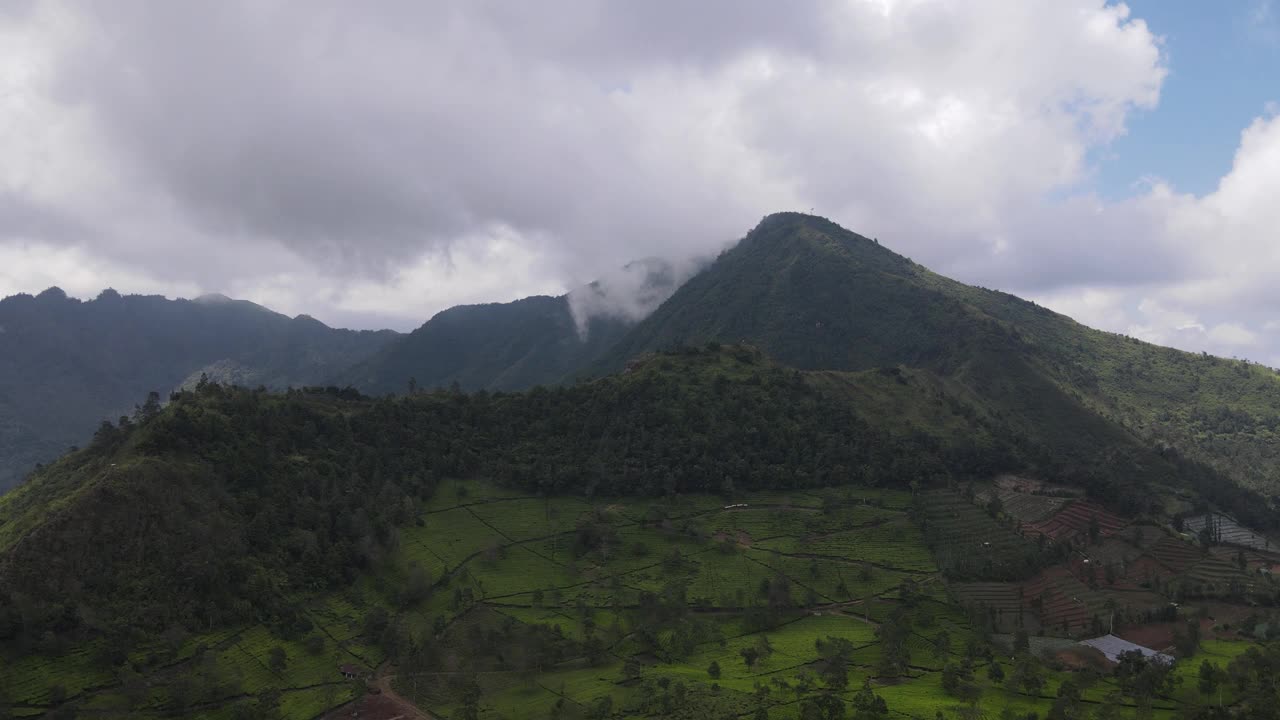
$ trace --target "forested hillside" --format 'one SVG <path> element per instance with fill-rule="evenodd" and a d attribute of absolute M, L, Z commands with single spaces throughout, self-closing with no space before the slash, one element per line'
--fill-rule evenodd
<path fill-rule="evenodd" d="M 0 584 L 11 596 L 10 638 L 131 628 L 157 631 L 171 623 L 208 628 L 275 611 L 292 590 L 342 585 L 394 544 L 395 528 L 415 519 L 417 507 L 447 478 L 479 476 L 528 493 L 618 496 L 816 487 L 855 482 L 869 485 L 943 482 L 946 478 L 979 477 L 1024 465 L 1007 443 L 993 436 L 974 411 L 923 381 L 875 373 L 834 382 L 777 367 L 747 348 L 731 348 L 655 357 L 624 375 L 581 385 L 516 394 L 462 394 L 445 391 L 374 401 L 347 391 L 298 391 L 276 394 L 205 384 L 176 396 L 166 409 L 148 408 L 123 427 L 103 426 L 90 446 L 50 467 L 0 502 Z M 883 397 L 887 392 L 916 409 L 918 423 L 881 424 L 854 393 Z"/>
<path fill-rule="evenodd" d="M 570 380 L 610 348 L 626 330 L 629 324 L 614 318 L 592 318 L 585 336 L 579 333 L 566 296 L 553 297 L 537 296 L 503 304 L 459 306 L 442 311 L 411 333 L 390 344 L 369 359 L 330 378 L 340 386 L 351 385 L 371 394 L 406 393 L 410 382 L 421 388 L 448 387 L 456 383 L 463 390 L 515 390 Z"/>
<path fill-rule="evenodd" d="M 636 354 L 660 348 L 711 341 L 750 342 L 785 364 L 806 369 L 858 370 L 890 365 L 926 368 L 957 380 L 1004 411 L 1011 424 L 1048 431 L 1057 423 L 1059 441 L 1077 444 L 1078 452 L 1104 452 L 1117 426 L 1165 452 L 1182 453 L 1214 466 L 1238 482 L 1272 495 L 1280 489 L 1280 378 L 1273 370 L 1250 363 L 1179 351 L 1088 328 L 1066 317 L 1009 294 L 968 286 L 938 275 L 870 240 L 818 217 L 781 212 L 769 217 L 619 341 L 596 366 L 597 373 L 617 370 Z"/>
<path fill-rule="evenodd" d="M 1253 510 L 1264 533 L 1275 526 L 1264 505 L 1200 465 L 1151 453 L 1124 431 L 1113 434 L 1106 464 L 1020 430 L 960 381 L 925 370 L 801 371 L 776 364 L 753 347 L 710 345 L 637 358 L 621 373 L 589 382 L 517 393 L 434 391 L 374 399 L 336 386 L 276 393 L 201 382 L 164 406 L 145 402 L 127 422 L 101 425 L 91 444 L 49 466 L 0 500 L 0 657 L 14 670 L 0 681 L 0 702 L 33 716 L 308 718 L 364 691 L 337 675 L 337 666 L 396 664 L 401 677 L 384 679 L 414 701 L 463 719 L 482 706 L 505 717 L 681 717 L 696 709 L 741 714 L 760 707 L 790 718 L 812 706 L 830 718 L 836 703 L 873 703 L 846 680 L 899 678 L 882 692 L 896 708 L 919 710 L 988 696 L 1016 707 L 1039 707 L 1039 686 L 1029 680 L 1002 681 L 1004 673 L 1071 679 L 1027 652 L 980 680 L 972 664 L 997 662 L 990 636 L 1008 622 L 952 601 L 948 592 L 1001 604 L 1017 587 L 1040 588 L 1034 617 L 1063 637 L 1086 632 L 1108 602 L 1139 626 L 1166 604 L 1147 593 L 1092 594 L 1087 611 L 1063 615 L 1052 593 L 1081 591 L 1052 566 L 1115 533 L 1130 512 L 1166 519 L 1157 489 L 1217 500 L 1239 518 Z M 1275 588 L 1170 537 L 1149 551 L 1195 571 L 1175 595 L 1270 603 Z M 1080 481 L 1049 493 L 980 504 L 974 490 L 1007 473 Z M 1169 709 L 1173 689 L 1141 690 L 1106 680 L 1090 702 L 1114 693 Z M 1035 524 L 1023 506 L 1056 498 L 1070 508 L 1056 526 Z M 796 695 L 753 692 L 752 683 L 766 669 L 796 682 Z M 1152 526 L 1131 541 L 1140 553 L 1171 531 Z"/>
<path fill-rule="evenodd" d="M 165 395 L 186 380 L 206 372 L 214 379 L 251 386 L 279 387 L 315 383 L 370 355 L 396 336 L 393 332 L 334 330 L 305 315 L 292 319 L 250 303 L 212 295 L 195 300 L 170 300 L 156 296 L 123 296 L 109 289 L 87 303 L 69 297 L 53 287 L 37 296 L 17 295 L 0 300 L 0 493 L 13 485 L 37 464 L 55 459 L 71 446 L 86 443 L 100 421 L 126 415 L 152 391 Z"/>

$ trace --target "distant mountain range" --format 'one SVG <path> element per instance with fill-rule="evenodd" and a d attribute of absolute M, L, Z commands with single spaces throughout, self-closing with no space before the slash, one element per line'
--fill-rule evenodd
<path fill-rule="evenodd" d="M 318 383 L 371 356 L 399 336 L 396 332 L 336 330 L 306 316 L 290 318 L 249 302 L 211 295 L 191 300 L 171 300 L 156 296 L 125 296 L 109 289 L 87 303 L 71 298 L 55 287 L 36 295 L 16 295 L 0 300 L 0 454 L 0 492 L 16 483 L 38 463 L 53 460 L 73 445 L 85 444 L 101 421 L 127 415 L 153 391 L 166 400 L 170 391 L 207 373 L 211 380 L 277 388 Z"/>
<path fill-rule="evenodd" d="M 808 370 L 861 370 L 889 366 L 917 367 L 947 379 L 988 405 L 1012 428 L 1066 444 L 1100 464 L 1120 446 L 1144 453 L 1179 452 L 1213 466 L 1246 487 L 1280 493 L 1280 377 L 1265 367 L 1165 348 L 1093 329 L 1011 295 L 954 282 L 822 218 L 793 213 L 769 215 L 740 242 L 686 282 L 667 265 L 650 261 L 627 292 L 645 297 L 632 312 L 591 312 L 609 289 L 596 284 L 559 297 L 533 297 L 509 303 L 462 306 L 442 311 L 410 334 L 335 330 L 305 316 L 290 319 L 250 303 L 210 295 L 194 301 L 103 294 L 91 302 L 73 301 L 57 290 L 0 301 L 0 338 L 10 349 L 0 360 L 0 487 L 11 484 L 30 467 L 86 439 L 100 420 L 129 412 L 150 391 L 166 392 L 206 374 L 213 380 L 250 386 L 347 385 L 375 395 L 455 385 L 463 390 L 511 390 L 575 381 L 621 370 L 631 358 L 656 350 L 715 341 L 750 343 L 785 365 Z"/>
<path fill-rule="evenodd" d="M 173 301 L 105 292 L 91 303 L 71 300 L 57 289 L 0 302 L 0 403 L 6 468 L 53 458 L 65 444 L 81 443 L 0 498 L 0 662 L 26 673 L 6 687 L 23 713 L 125 704 L 169 714 L 220 717 L 251 699 L 281 701 L 265 688 L 288 687 L 303 693 L 337 683 L 334 663 L 498 667 L 508 660 L 481 643 L 547 618 L 574 623 L 575 674 L 646 632 L 655 649 L 697 623 L 649 632 L 670 610 L 795 611 L 874 631 L 817 595 L 795 604 L 778 558 L 790 554 L 787 572 L 812 584 L 852 585 L 911 610 L 924 581 L 1024 581 L 1051 564 L 1074 561 L 1131 518 L 1134 552 L 1157 548 L 1220 565 L 1205 583 L 1166 576 L 1168 595 L 1275 601 L 1272 580 L 1255 580 L 1242 553 L 1230 564 L 1181 539 L 1182 519 L 1214 511 L 1265 539 L 1278 529 L 1280 377 L 1259 365 L 1172 350 L 1092 329 L 1015 296 L 957 283 L 819 217 L 773 214 L 691 279 L 649 267 L 627 289 L 645 296 L 631 303 L 602 283 L 562 296 L 447 309 L 408 335 L 337 330 L 221 297 Z M 1054 508 L 1075 501 L 1076 534 L 1030 540 L 999 498 L 974 504 L 1003 477 L 1046 490 L 1022 500 Z M 896 554 L 911 546 L 907 531 L 929 540 L 938 563 L 878 586 L 888 568 L 857 559 L 866 548 Z M 636 622 L 612 646 L 594 643 L 589 606 Z M 744 491 L 761 519 L 788 517 L 785 537 L 738 516 Z M 834 545 L 838 564 L 822 571 L 808 544 L 866 530 Z M 695 596 L 679 574 L 693 565 L 715 573 Z M 290 717 L 310 717 L 337 704 L 336 696 L 292 709 Z M 520 567 L 536 584 L 511 585 L 498 567 Z M 263 685 L 231 670 L 238 662 L 273 676 Z M 148 391 L 179 388 L 167 406 L 142 401 Z M 1094 563 L 1068 604 L 1100 581 Z M 886 489 L 900 518 L 881 528 Z M 1168 601 L 1129 584 L 1124 591 L 1172 609 Z M 282 394 L 257 387 L 324 385 Z M 1006 587 L 1021 618 L 1022 591 Z M 744 555 L 759 540 L 760 562 Z"/>

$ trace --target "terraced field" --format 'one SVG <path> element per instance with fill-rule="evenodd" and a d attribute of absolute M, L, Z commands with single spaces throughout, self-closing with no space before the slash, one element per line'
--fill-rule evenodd
<path fill-rule="evenodd" d="M 1034 634 L 1041 632 L 1041 624 L 1038 616 L 1031 608 L 1020 585 L 1016 583 L 979 583 L 952 583 L 949 587 L 957 602 L 963 607 L 979 613 L 985 613 L 994 631 L 998 633 L 1011 633 L 1020 627 Z"/>
<path fill-rule="evenodd" d="M 1183 519 L 1183 526 L 1186 531 L 1198 535 L 1207 527 L 1210 529 L 1214 542 L 1266 551 L 1276 549 L 1268 538 L 1246 527 L 1240 525 L 1231 517 L 1221 514 L 1208 514 L 1188 517 Z"/>
<path fill-rule="evenodd" d="M 1248 574 L 1232 562 L 1216 556 L 1210 555 L 1194 565 L 1180 577 L 1180 586 L 1187 595 L 1194 597 L 1223 597 L 1233 595 L 1241 596 L 1256 584 L 1256 577 Z"/>
<path fill-rule="evenodd" d="M 1096 527 L 1097 537 L 1108 537 L 1120 531 L 1127 524 L 1126 520 L 1087 500 L 1076 500 L 1064 506 L 1057 512 L 1039 521 L 1026 523 L 1022 527 L 1022 531 L 1029 535 L 1043 535 L 1057 542 L 1076 541 L 1082 539 L 1090 541 Z"/>
<path fill-rule="evenodd" d="M 1165 537 L 1147 549 L 1146 554 L 1161 564 L 1175 574 L 1181 575 L 1204 558 L 1204 552 L 1199 548 L 1188 542 L 1169 537 Z"/>
<path fill-rule="evenodd" d="M 1000 523 L 959 493 L 943 490 L 926 494 L 922 502 L 924 535 L 933 550 L 939 569 L 957 580 L 1016 580 L 1031 576 L 1042 562 L 1041 554 L 1037 547 L 1005 525 Z"/>
<path fill-rule="evenodd" d="M 268 623 L 179 638 L 168 648 L 136 648 L 137 678 L 103 667 L 101 646 L 85 646 L 56 659 L 31 659 L 0 674 L 0 691 L 20 718 L 73 708 L 86 717 L 189 717 L 222 720 L 256 717 L 310 720 L 364 692 L 363 679 L 343 679 L 338 666 L 351 666 L 360 675 L 386 671 L 395 690 L 443 719 L 474 711 L 484 720 L 560 717 L 716 718 L 752 716 L 763 709 L 773 719 L 799 718 L 814 698 L 835 697 L 847 705 L 867 680 L 897 716 L 958 711 L 965 702 L 942 688 L 942 669 L 983 644 L 966 607 L 995 614 L 994 630 L 1078 633 L 1121 595 L 1089 589 L 1064 566 L 1041 572 L 1042 557 L 1034 544 L 956 492 L 934 492 L 914 501 L 909 493 L 861 488 L 838 488 L 810 493 L 747 496 L 744 502 L 701 496 L 649 500 L 523 497 L 480 482 L 450 484 L 422 509 L 421 521 L 400 530 L 398 551 L 343 590 L 290 599 L 296 615 L 291 624 Z M 972 678 L 984 713 L 1047 711 L 1049 699 L 989 678 L 983 671 Z M 831 647 L 841 647 L 848 686 L 831 689 L 821 674 Z M 900 631 L 902 666 L 895 670 L 884 637 Z M 1050 688 L 1068 675 L 1043 667 Z M 1222 561 L 1201 567 L 1209 579 Z M 958 582 L 972 576 L 1011 580 Z M 1107 680 L 1089 696 L 1100 702 Z M 1171 711 L 1158 703 L 1156 718 Z"/>
<path fill-rule="evenodd" d="M 1067 498 L 1022 492 L 1008 489 L 998 489 L 993 491 L 1000 499 L 1003 512 L 1023 523 L 1033 523 L 1043 520 L 1060 509 L 1071 500 Z"/>

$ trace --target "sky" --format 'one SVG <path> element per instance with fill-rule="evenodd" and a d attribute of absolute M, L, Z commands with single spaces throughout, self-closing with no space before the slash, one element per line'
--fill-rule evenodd
<path fill-rule="evenodd" d="M 226 0 L 219 2 L 0 0 L 0 295 L 58 287 L 88 299 L 103 289 L 187 297 L 215 291 L 341 326 L 411 329 L 447 306 L 566 292 L 645 257 L 681 261 L 715 254 L 773 211 L 810 209 L 956 279 L 1021 295 L 1101 328 L 1155 342 L 1280 365 L 1280 242 L 1280 0 L 1132 0 L 794 0 L 625 1 L 413 0 Z"/>

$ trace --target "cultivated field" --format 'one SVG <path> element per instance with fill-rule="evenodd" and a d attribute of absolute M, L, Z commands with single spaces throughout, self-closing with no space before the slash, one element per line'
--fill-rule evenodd
<path fill-rule="evenodd" d="M 398 713 L 393 696 L 328 713 L 363 694 L 373 680 L 438 717 L 520 718 L 799 718 L 817 698 L 834 698 L 850 709 L 865 682 L 886 701 L 893 717 L 963 714 L 974 706 L 986 714 L 1047 712 L 1056 686 L 1070 675 L 1053 657 L 1074 653 L 1074 639 L 1117 617 L 1138 622 L 1168 600 L 1132 577 L 1142 569 L 1179 572 L 1204 587 L 1224 587 L 1244 576 L 1230 561 L 1163 534 L 1136 542 L 1122 520 L 1080 499 L 1056 503 L 1044 521 L 1067 529 L 1056 536 L 1086 543 L 1092 524 L 1105 539 L 1084 549 L 1119 572 L 1089 575 L 1078 549 L 1064 561 L 1052 543 L 1020 535 L 1015 511 L 995 515 L 957 491 L 920 493 L 858 488 L 733 497 L 693 496 L 660 499 L 531 497 L 476 481 L 448 483 L 423 505 L 418 520 L 398 531 L 397 550 L 344 589 L 292 597 L 292 617 L 202 634 L 176 633 L 170 645 L 137 650 L 125 665 L 107 663 L 100 643 L 30 658 L 0 673 L 0 692 L 20 718 L 73 709 L 84 717 L 311 718 Z M 986 656 L 987 633 L 1027 633 L 1047 691 L 998 680 L 1015 672 L 1007 652 Z M 973 668 L 963 694 L 944 688 L 943 675 L 967 664 Z M 1108 676 L 1084 691 L 1084 703 L 1101 704 L 1117 686 Z M 1157 699 L 1153 716 L 1171 717 L 1177 699 Z M 834 661 L 844 668 L 843 684 L 827 671 Z M 1134 715 L 1133 703 L 1119 703 L 1120 717 Z"/>

